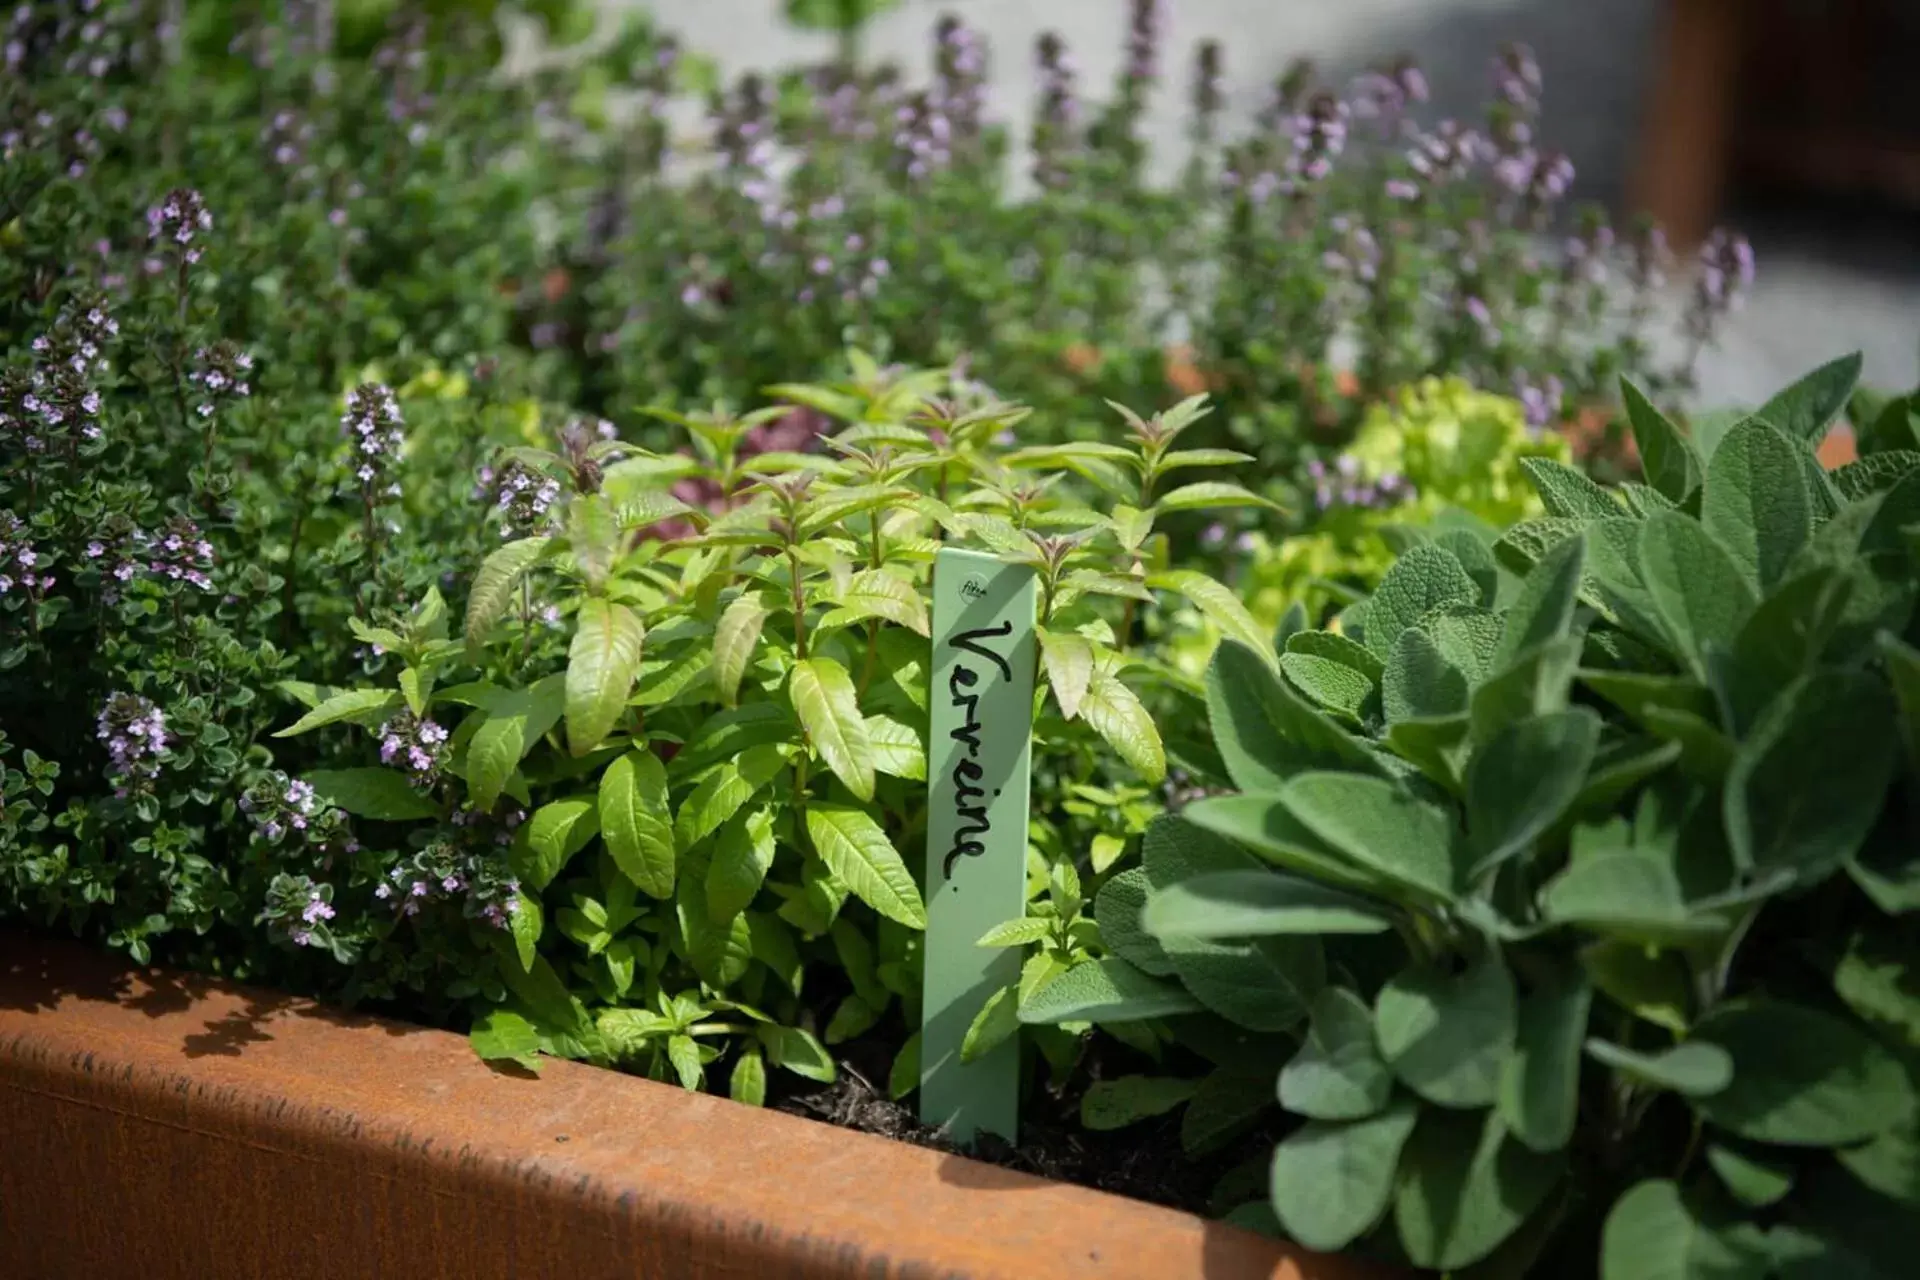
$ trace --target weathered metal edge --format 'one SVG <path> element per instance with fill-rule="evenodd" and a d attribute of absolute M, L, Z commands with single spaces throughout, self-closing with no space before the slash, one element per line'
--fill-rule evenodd
<path fill-rule="evenodd" d="M 342 1276 L 750 1278 L 921 1280 L 1057 1277 L 1355 1280 L 1372 1272 L 1352 1260 L 1320 1258 L 1215 1222 L 573 1063 L 553 1062 L 537 1077 L 500 1073 L 476 1061 L 463 1038 L 191 976 L 129 969 L 89 950 L 0 932 L 0 1275 L 40 1280 L 138 1275 L 154 1280 Z"/>

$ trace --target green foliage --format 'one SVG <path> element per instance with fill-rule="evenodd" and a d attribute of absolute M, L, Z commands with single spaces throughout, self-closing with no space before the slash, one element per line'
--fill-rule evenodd
<path fill-rule="evenodd" d="M 1604 1276 L 1904 1274 L 1899 1246 L 1853 1224 L 1909 1214 L 1920 1075 L 1904 913 L 1914 907 L 1912 682 L 1918 514 L 1903 506 L 1904 465 L 1830 503 L 1811 450 L 1850 389 L 1853 364 L 1840 361 L 1700 446 L 1629 386 L 1628 405 L 1669 503 L 1639 505 L 1554 465 L 1528 466 L 1550 519 L 1524 521 L 1463 554 L 1441 541 L 1410 545 L 1336 633 L 1293 633 L 1285 654 L 1340 655 L 1342 676 L 1223 645 L 1209 679 L 1228 694 L 1209 702 L 1219 757 L 1243 795 L 1198 800 L 1148 832 L 1145 903 L 1132 908 L 1148 934 L 1098 963 L 1101 983 L 1133 1002 L 1073 1001 L 1070 1012 L 1092 1020 L 1172 1013 L 1180 993 L 1254 1030 L 1308 1025 L 1275 1074 L 1280 1104 L 1303 1122 L 1275 1151 L 1270 1201 L 1283 1230 L 1316 1249 L 1348 1249 L 1370 1235 L 1419 1267 L 1586 1271 L 1597 1251 Z M 1202 960 L 1231 964 L 1252 1004 L 1227 1001 Z M 1278 934 L 1319 950 L 1261 951 Z M 1492 551 L 1498 575 L 1476 582 L 1480 550 Z M 1029 1003 L 1094 970 L 1074 966 Z"/>
<path fill-rule="evenodd" d="M 472 581 L 461 643 L 431 593 L 393 637 L 399 691 L 339 690 L 294 726 L 303 733 L 370 729 L 388 766 L 314 775 L 315 790 L 347 813 L 394 822 L 420 818 L 498 833 L 500 896 L 481 901 L 480 919 L 513 935 L 501 977 L 512 1022 L 483 1017 L 477 1048 L 520 1058 L 529 1026 L 543 1052 L 621 1063 L 694 1089 L 723 1058 L 735 1094 L 765 1098 L 765 1066 L 831 1079 L 830 1047 L 898 1017 L 911 1029 L 919 997 L 912 933 L 926 927 L 919 866 L 931 559 L 942 542 L 982 544 L 1036 569 L 1052 648 L 1069 653 L 1035 748 L 1047 771 L 1087 762 L 1160 780 L 1165 752 L 1154 720 L 1121 675 L 1138 661 L 1115 644 L 1133 610 L 1157 605 L 1155 585 L 1238 621 L 1239 604 L 1202 573 L 1167 571 L 1150 488 L 1204 404 L 1192 400 L 1149 420 L 1125 413 L 1127 444 L 1102 445 L 1103 455 L 1140 476 L 1134 511 L 1117 519 L 1086 507 L 1050 468 L 1083 448 L 1006 450 L 993 439 L 1026 416 L 1012 405 L 949 403 L 943 373 L 880 373 L 856 350 L 854 383 L 780 388 L 793 401 L 835 403 L 850 420 L 818 453 L 748 453 L 739 447 L 752 422 L 721 411 L 679 417 L 691 454 L 659 454 L 611 439 L 562 438 L 557 452 L 517 446 L 507 455 L 533 489 L 557 494 L 536 535 L 493 551 Z M 1072 953 L 1085 944 L 1072 865 L 1055 866 L 1056 912 L 995 941 Z M 1010 991 L 981 1009 L 967 1051 L 981 1053 L 1020 1027 Z M 698 510 L 670 495 L 686 480 L 713 485 L 720 499 Z M 385 892 L 410 910 L 422 891 L 402 874 Z M 369 924 L 339 914 L 330 932 L 351 944 Z M 538 620 L 535 599 L 564 621 L 556 632 Z M 1126 1000 L 1142 993 L 1089 991 L 1081 1000 Z M 1244 491 L 1219 484 L 1209 498 L 1242 502 Z M 403 705 L 410 722 L 368 716 Z"/>

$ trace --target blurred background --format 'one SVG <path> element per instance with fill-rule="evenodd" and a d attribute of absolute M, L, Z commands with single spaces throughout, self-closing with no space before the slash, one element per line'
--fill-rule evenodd
<path fill-rule="evenodd" d="M 1195 41 L 1215 37 L 1226 46 L 1227 117 L 1236 125 L 1251 119 L 1290 60 L 1309 56 L 1332 81 L 1399 53 L 1415 55 L 1431 77 L 1437 111 L 1472 115 L 1487 91 L 1489 57 L 1503 41 L 1531 44 L 1546 74 L 1543 140 L 1577 159 L 1576 193 L 1621 211 L 1651 209 L 1686 250 L 1718 222 L 1733 223 L 1752 237 L 1761 266 L 1753 294 L 1700 366 L 1700 402 L 1758 402 L 1818 359 L 1862 349 L 1868 382 L 1907 387 L 1920 380 L 1920 41 L 1920 4 L 1913 0 L 1168 0 L 1171 48 L 1182 62 Z M 950 11 L 987 35 L 992 51 L 991 110 L 1023 136 L 1035 96 L 1034 41 L 1047 30 L 1062 36 L 1088 83 L 1107 83 L 1119 68 L 1125 0 L 903 0 L 866 32 L 864 54 L 924 73 L 931 24 Z M 781 0 L 598 0 L 609 14 L 642 8 L 731 73 L 823 60 L 833 52 L 831 36 L 795 29 L 780 18 Z M 1186 107 L 1178 75 L 1158 95 L 1145 126 L 1162 175 L 1177 166 Z"/>

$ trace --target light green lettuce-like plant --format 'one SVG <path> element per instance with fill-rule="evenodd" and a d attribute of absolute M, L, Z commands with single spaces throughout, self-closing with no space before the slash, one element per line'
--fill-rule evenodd
<path fill-rule="evenodd" d="M 387 886 L 327 886 L 330 905 L 373 895 L 407 918 L 412 902 L 493 886 L 473 923 L 498 963 L 472 982 L 480 1054 L 532 1064 L 542 1052 L 622 1065 L 696 1089 L 722 1068 L 737 1099 L 764 1100 L 769 1065 L 830 1081 L 833 1046 L 879 1028 L 902 1047 L 896 1079 L 910 1082 L 920 994 L 917 935 L 926 925 L 916 851 L 924 838 L 930 567 L 943 542 L 988 548 L 1034 568 L 1040 580 L 1043 700 L 1036 748 L 1060 825 L 1143 822 L 1111 775 L 1158 783 L 1166 769 L 1161 733 L 1130 685 L 1143 660 L 1123 650 L 1129 618 L 1167 592 L 1195 601 L 1244 638 L 1259 635 L 1229 592 L 1201 574 L 1171 570 L 1153 523 L 1164 512 L 1259 501 L 1230 484 L 1161 482 L 1217 458 L 1172 447 L 1204 407 L 1194 400 L 1149 420 L 1129 414 L 1127 442 L 1020 451 L 997 442 L 1027 415 L 1016 406 L 941 401 L 946 373 L 886 372 L 856 351 L 849 380 L 835 386 L 780 386 L 778 394 L 844 420 L 822 453 L 741 453 L 747 432 L 789 409 L 665 415 L 687 433 L 687 454 L 654 453 L 583 430 L 564 435 L 559 450 L 508 449 L 495 471 L 515 533 L 481 565 L 468 594 L 463 637 L 452 637 L 436 594 L 401 628 L 362 627 L 365 639 L 400 658 L 397 687 L 336 691 L 293 727 L 302 732 L 346 719 L 374 730 L 383 764 L 308 777 L 321 799 L 360 819 L 412 822 L 423 873 Z M 1062 466 L 1135 475 L 1137 504 L 1101 514 L 1070 496 Z M 673 488 L 694 478 L 722 496 L 714 508 L 690 506 Z M 475 844 L 500 848 L 446 868 L 433 852 Z M 1073 870 L 1040 867 L 1039 879 L 1071 885 Z M 551 507 L 511 505 L 540 492 L 556 495 Z"/>
<path fill-rule="evenodd" d="M 1257 621 L 1271 631 L 1295 604 L 1313 621 L 1374 588 L 1400 551 L 1430 528 L 1500 527 L 1544 512 L 1522 466 L 1529 457 L 1569 464 L 1572 454 L 1563 436 L 1530 428 L 1519 400 L 1477 390 L 1460 378 L 1428 378 L 1410 386 L 1370 410 L 1339 465 L 1299 479 L 1300 506 L 1317 513 L 1304 531 L 1278 540 L 1256 531 L 1245 536 L 1245 556 L 1232 583 Z M 1197 678 L 1219 641 L 1219 631 L 1191 617 L 1169 639 L 1170 660 Z"/>
<path fill-rule="evenodd" d="M 1224 645 L 1207 676 L 1210 722 L 1235 794 L 1201 799 L 1148 831 L 1144 867 L 1109 882 L 1095 903 L 1100 945 L 1021 998 L 1022 1021 L 1087 1020 L 1159 1029 L 1203 1010 L 1284 1041 L 1242 1050 L 1205 1081 L 1133 1085 L 1141 1114 L 1185 1104 L 1218 1128 L 1228 1072 L 1275 1068 L 1237 1094 L 1240 1126 L 1279 1106 L 1299 1124 L 1273 1152 L 1269 1197 L 1237 1215 L 1323 1250 L 1353 1249 L 1456 1275 L 1587 1274 L 1639 1277 L 1904 1275 L 1911 1272 L 1909 1228 L 1920 1200 L 1920 1013 L 1910 915 L 1920 904 L 1913 821 L 1920 751 L 1920 650 L 1913 647 L 1920 536 L 1920 452 L 1885 448 L 1828 475 L 1813 454 L 1860 369 L 1854 357 L 1824 367 L 1712 438 L 1685 435 L 1629 385 L 1625 393 L 1648 482 L 1608 489 L 1551 460 L 1525 463 L 1548 513 L 1484 542 L 1454 531 L 1406 549 L 1372 595 L 1343 612 L 1336 630 L 1293 630 L 1274 652 Z"/>

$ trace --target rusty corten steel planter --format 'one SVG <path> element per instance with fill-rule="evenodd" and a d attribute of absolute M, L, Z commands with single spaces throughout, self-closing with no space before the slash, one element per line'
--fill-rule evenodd
<path fill-rule="evenodd" d="M 862 1280 L 946 1280 L 950 1277 L 1355 1280 L 1375 1273 L 1349 1260 L 1320 1258 L 1219 1223 L 578 1064 L 552 1061 L 538 1078 L 492 1071 L 456 1035 L 333 1011 L 304 1001 L 165 971 L 137 971 L 86 949 L 0 933 L 0 1276 L 28 1280 L 424 1277 L 705 1278 L 858 1277 Z"/>

